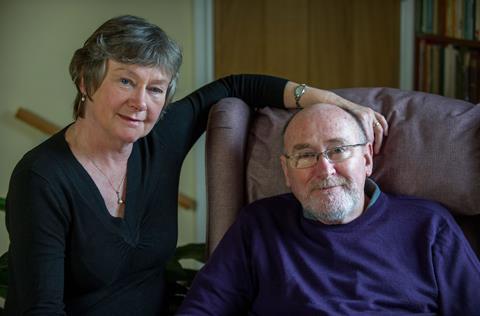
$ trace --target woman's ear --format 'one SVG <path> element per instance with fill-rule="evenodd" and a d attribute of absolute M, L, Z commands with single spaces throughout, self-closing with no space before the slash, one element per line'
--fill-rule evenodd
<path fill-rule="evenodd" d="M 79 82 L 78 87 L 79 90 L 82 95 L 87 95 L 85 86 L 84 81 L 84 79 L 83 74 L 81 74 Z"/>

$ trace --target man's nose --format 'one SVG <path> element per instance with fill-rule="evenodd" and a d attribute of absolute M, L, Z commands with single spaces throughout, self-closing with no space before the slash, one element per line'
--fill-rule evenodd
<path fill-rule="evenodd" d="M 316 163 L 313 167 L 313 172 L 318 176 L 322 178 L 324 178 L 336 173 L 335 166 L 335 164 L 331 162 L 323 155 L 319 155 L 318 159 Z"/>

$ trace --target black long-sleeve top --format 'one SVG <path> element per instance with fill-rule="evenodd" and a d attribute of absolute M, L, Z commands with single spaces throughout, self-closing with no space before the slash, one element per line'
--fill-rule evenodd
<path fill-rule="evenodd" d="M 14 169 L 10 182 L 6 205 L 6 221 L 11 243 L 9 249 L 9 285 L 6 305 L 7 315 L 33 314 L 52 315 L 160 315 L 165 305 L 165 289 L 164 270 L 166 261 L 173 255 L 177 239 L 177 200 L 180 170 L 186 154 L 205 129 L 210 107 L 223 97 L 240 97 L 253 107 L 283 105 L 283 92 L 286 80 L 274 77 L 254 75 L 238 75 L 223 78 L 205 86 L 186 97 L 169 105 L 164 115 L 149 134 L 135 142 L 128 162 L 125 218 L 115 218 L 110 215 L 96 185 L 72 153 L 65 139 L 66 128 L 27 153 Z"/>

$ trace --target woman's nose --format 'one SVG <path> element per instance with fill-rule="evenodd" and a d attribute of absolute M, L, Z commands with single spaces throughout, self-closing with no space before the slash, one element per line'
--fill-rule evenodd
<path fill-rule="evenodd" d="M 146 110 L 147 106 L 146 101 L 146 93 L 145 89 L 141 88 L 137 88 L 133 93 L 130 99 L 130 106 L 134 108 L 138 111 L 142 111 Z"/>

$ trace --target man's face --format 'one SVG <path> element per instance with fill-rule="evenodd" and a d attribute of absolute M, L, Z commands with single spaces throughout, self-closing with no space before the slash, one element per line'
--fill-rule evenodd
<path fill-rule="evenodd" d="M 310 167 L 302 169 L 295 168 L 285 156 L 281 157 L 282 166 L 286 180 L 286 184 L 290 187 L 292 192 L 301 203 L 306 217 L 320 221 L 326 224 L 335 224 L 348 223 L 362 214 L 365 204 L 364 186 L 366 177 L 370 175 L 372 170 L 372 147 L 370 143 L 364 146 L 350 147 L 352 157 L 339 162 L 330 162 L 324 156 L 320 156 L 317 163 Z M 284 137 L 284 146 L 285 152 L 289 157 L 306 153 L 317 153 L 340 146 L 357 144 L 364 142 L 360 129 L 352 116 L 343 110 L 335 106 L 323 104 L 313 106 L 297 114 L 289 124 Z"/>

